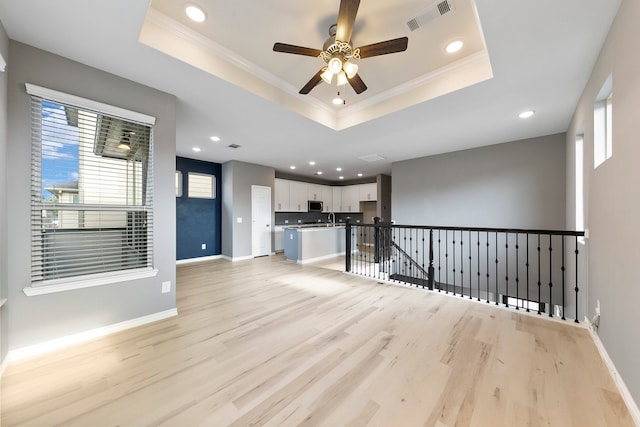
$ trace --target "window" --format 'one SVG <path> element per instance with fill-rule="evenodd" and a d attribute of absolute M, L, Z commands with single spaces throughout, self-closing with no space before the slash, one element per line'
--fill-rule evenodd
<path fill-rule="evenodd" d="M 152 268 L 153 179 L 152 150 L 153 118 L 27 84 L 27 91 L 32 97 L 32 186 L 31 209 L 32 287 L 94 277 L 109 276 L 119 272 Z"/>
<path fill-rule="evenodd" d="M 583 147 L 584 143 L 584 137 L 581 133 L 575 136 L 575 229 L 579 231 L 584 230 L 584 175 L 583 173 L 584 151 Z M 584 237 L 579 237 L 578 240 L 582 243 L 584 243 Z"/>
<path fill-rule="evenodd" d="M 182 172 L 180 171 L 176 171 L 175 174 L 175 187 L 176 197 L 182 197 Z"/>
<path fill-rule="evenodd" d="M 198 198 L 213 199 L 216 197 L 215 190 L 215 177 L 212 175 L 188 172 L 188 198 Z"/>
<path fill-rule="evenodd" d="M 594 106 L 594 167 L 596 168 L 608 159 L 612 157 L 613 135 L 613 104 L 612 77 L 610 74 L 599 93 Z"/>

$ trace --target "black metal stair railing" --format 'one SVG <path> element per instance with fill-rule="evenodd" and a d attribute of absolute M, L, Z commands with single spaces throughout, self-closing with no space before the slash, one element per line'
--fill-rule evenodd
<path fill-rule="evenodd" d="M 373 224 L 346 224 L 346 248 L 345 265 L 346 271 L 378 279 L 418 286 L 432 290 L 467 298 L 553 317 L 579 319 L 579 307 L 585 304 L 580 294 L 579 279 L 581 260 L 581 238 L 585 233 L 581 231 L 513 229 L 499 228 L 420 226 L 399 225 L 377 221 Z"/>

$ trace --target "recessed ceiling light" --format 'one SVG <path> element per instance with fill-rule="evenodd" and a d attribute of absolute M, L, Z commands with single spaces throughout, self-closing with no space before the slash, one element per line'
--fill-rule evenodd
<path fill-rule="evenodd" d="M 221 141 L 221 138 L 218 136 L 211 136 L 210 138 L 213 142 L 217 142 Z"/>
<path fill-rule="evenodd" d="M 310 160 L 309 165 L 313 166 L 317 163 L 315 161 L 311 161 Z"/>
<path fill-rule="evenodd" d="M 323 173 L 322 171 L 319 171 L 315 174 L 320 175 L 324 174 Z"/>
<path fill-rule="evenodd" d="M 296 166 L 295 165 L 291 165 L 289 168 L 292 170 L 295 170 L 296 168 Z"/>
<path fill-rule="evenodd" d="M 194 147 L 191 149 L 195 152 L 199 152 L 202 150 L 198 147 Z"/>
<path fill-rule="evenodd" d="M 522 119 L 524 119 L 532 117 L 535 113 L 536 112 L 532 110 L 528 110 L 520 113 L 519 116 Z"/>
<path fill-rule="evenodd" d="M 453 41 L 448 44 L 447 45 L 445 49 L 447 53 L 453 53 L 457 52 L 462 48 L 464 43 L 460 40 L 456 40 L 454 41 Z"/>
<path fill-rule="evenodd" d="M 344 176 L 339 176 L 339 179 L 342 180 L 344 179 Z"/>
<path fill-rule="evenodd" d="M 200 23 L 205 21 L 206 19 L 206 15 L 203 9 L 195 5 L 191 4 L 190 4 L 185 7 L 185 12 L 190 19 L 195 22 Z"/>
<path fill-rule="evenodd" d="M 362 177 L 364 175 L 362 173 L 358 173 L 357 175 L 358 177 Z"/>
<path fill-rule="evenodd" d="M 339 172 L 343 170 L 342 169 L 341 167 L 337 167 L 336 170 L 337 171 Z"/>

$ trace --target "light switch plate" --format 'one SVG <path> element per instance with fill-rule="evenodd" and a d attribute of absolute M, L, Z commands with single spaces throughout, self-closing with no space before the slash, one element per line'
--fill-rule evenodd
<path fill-rule="evenodd" d="M 242 223 L 242 217 L 238 217 L 237 219 L 237 223 Z"/>

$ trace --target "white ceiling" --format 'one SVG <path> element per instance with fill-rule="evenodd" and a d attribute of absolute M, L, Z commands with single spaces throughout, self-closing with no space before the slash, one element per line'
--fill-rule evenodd
<path fill-rule="evenodd" d="M 362 0 L 352 39 L 354 47 L 403 36 L 409 37 L 408 51 L 359 61 L 360 74 L 370 90 L 358 96 L 349 87 L 340 93 L 346 95 L 347 105 L 336 108 L 329 103 L 335 89 L 322 83 L 305 97 L 296 92 L 323 65 L 320 59 L 272 52 L 274 41 L 321 49 L 329 25 L 336 20 L 340 0 L 303 1 L 277 0 L 266 2 L 200 0 L 208 13 L 207 28 L 192 25 L 181 16 L 183 1 L 149 0 L 68 0 L 55 2 L 44 0 L 1 0 L 0 18 L 10 38 L 176 95 L 178 102 L 177 155 L 222 163 L 235 160 L 265 165 L 290 174 L 289 165 L 298 166 L 294 173 L 309 177 L 321 169 L 325 180 L 336 181 L 339 174 L 351 180 L 360 172 L 367 176 L 391 172 L 391 162 L 565 131 L 621 0 L 592 1 L 454 0 L 455 15 L 443 17 L 412 33 L 403 22 L 434 2 L 422 0 L 408 0 L 400 3 L 377 0 Z M 450 92 L 453 82 L 474 83 L 463 63 L 474 65 L 480 57 L 491 67 L 476 83 Z M 461 36 L 469 42 L 456 59 L 442 55 L 443 41 Z M 527 108 L 537 111 L 533 119 L 521 120 L 516 115 Z M 358 158 L 375 153 L 385 159 L 368 163 Z M 402 94 L 402 86 L 417 79 L 423 79 Z M 222 142 L 210 142 L 210 135 L 220 135 Z M 191 151 L 194 145 L 203 149 L 198 153 Z M 226 147 L 238 143 L 239 149 Z"/>

